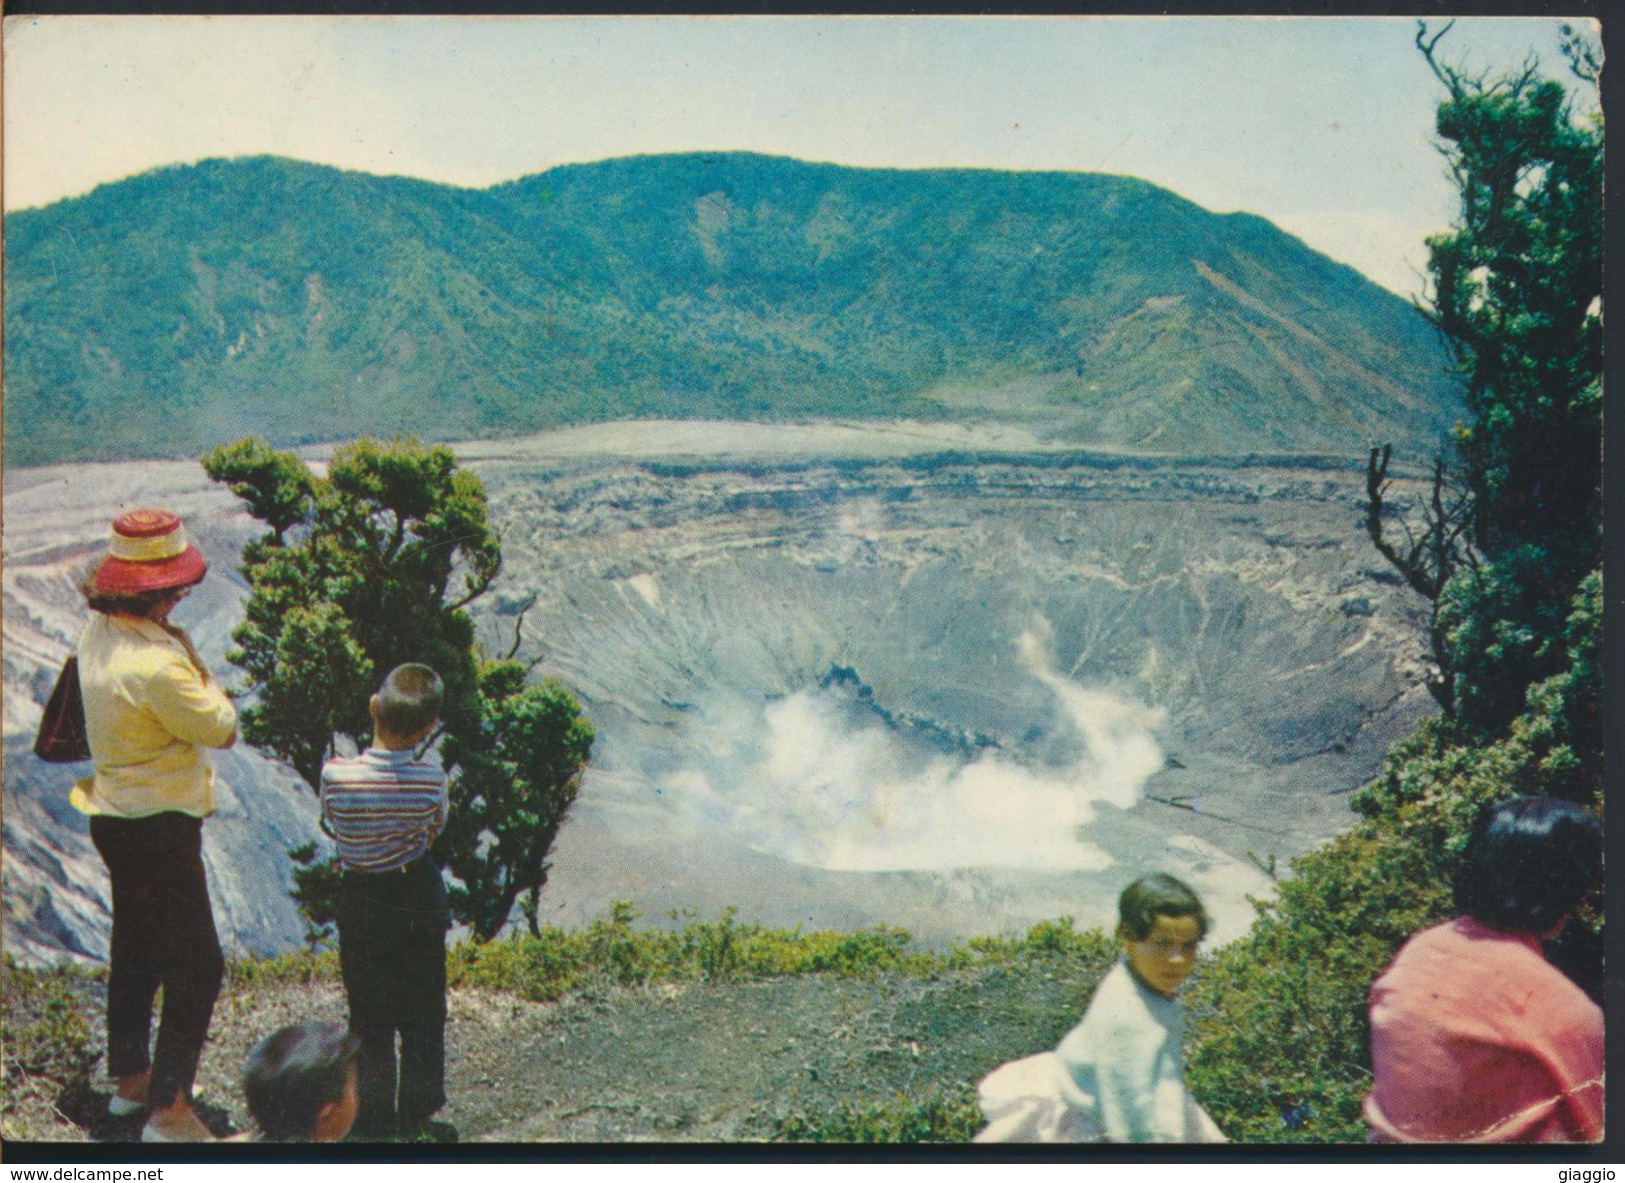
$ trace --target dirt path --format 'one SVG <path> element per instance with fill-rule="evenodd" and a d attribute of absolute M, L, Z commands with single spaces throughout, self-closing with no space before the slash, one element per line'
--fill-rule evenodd
<path fill-rule="evenodd" d="M 842 1101 L 884 1102 L 974 1080 L 999 1062 L 1052 1045 L 1082 1011 L 1097 975 L 1065 957 L 1013 967 L 987 966 L 917 978 L 886 974 L 860 980 L 809 976 L 760 982 L 669 984 L 584 991 L 555 1003 L 528 1002 L 510 995 L 463 990 L 452 992 L 448 1030 L 448 1104 L 440 1114 L 463 1142 L 743 1140 L 773 1137 L 777 1119 L 832 1109 Z M 285 1023 L 307 1018 L 343 1020 L 343 991 L 334 983 L 272 985 L 221 998 L 200 1075 L 213 1123 L 251 1128 L 238 1088 L 240 1068 L 254 1040 Z M 129 1140 L 139 1135 L 138 1119 L 115 1124 L 102 1120 L 89 1133 L 100 1140 Z"/>

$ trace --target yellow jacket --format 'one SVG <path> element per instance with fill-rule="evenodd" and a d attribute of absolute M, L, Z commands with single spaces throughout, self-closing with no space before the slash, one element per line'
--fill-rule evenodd
<path fill-rule="evenodd" d="M 78 643 L 77 652 L 93 771 L 73 788 L 70 801 L 81 813 L 135 818 L 172 810 L 203 818 L 214 810 L 212 772 L 203 748 L 229 746 L 236 733 L 236 712 L 224 690 L 198 673 L 181 641 L 149 619 L 93 613 Z"/>

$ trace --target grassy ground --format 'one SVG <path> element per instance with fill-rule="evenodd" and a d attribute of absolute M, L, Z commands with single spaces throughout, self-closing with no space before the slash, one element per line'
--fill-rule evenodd
<path fill-rule="evenodd" d="M 939 954 L 918 950 L 898 931 L 799 933 L 736 924 L 730 916 L 667 933 L 637 930 L 630 910 L 620 909 L 585 929 L 452 951 L 447 1105 L 438 1137 L 495 1142 L 692 1140 L 964 1141 L 980 1126 L 973 1083 L 997 1064 L 1053 1045 L 1081 1013 L 1115 949 L 1096 933 L 1076 933 L 1069 922 L 1038 925 L 1023 939 L 980 941 Z M 99 1076 L 102 983 L 96 975 L 33 972 L 5 966 L 6 1086 L 0 1132 L 14 1140 L 128 1140 L 139 1135 L 139 1119 L 111 1120 L 104 1113 L 109 1084 Z M 255 1040 L 288 1021 L 345 1016 L 335 959 L 330 953 L 232 963 L 200 1071 L 205 1117 L 219 1131 L 250 1128 L 237 1083 L 242 1061 Z"/>

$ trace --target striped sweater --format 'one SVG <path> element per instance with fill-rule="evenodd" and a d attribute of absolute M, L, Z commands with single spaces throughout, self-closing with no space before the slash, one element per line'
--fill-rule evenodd
<path fill-rule="evenodd" d="M 444 771 L 439 767 L 413 758 L 413 751 L 371 748 L 355 757 L 330 759 L 321 771 L 322 814 L 336 842 L 340 862 L 346 870 L 372 872 L 394 870 L 424 854 L 447 819 L 447 797 Z"/>

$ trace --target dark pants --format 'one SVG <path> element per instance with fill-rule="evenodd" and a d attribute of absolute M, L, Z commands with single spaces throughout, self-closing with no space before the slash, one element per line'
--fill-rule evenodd
<path fill-rule="evenodd" d="M 112 927 L 107 1007 L 108 1073 L 118 1078 L 152 1068 L 149 1105 L 164 1108 L 179 1095 L 189 1096 L 224 972 L 223 958 L 214 924 L 201 852 L 201 819 L 174 811 L 133 819 L 97 815 L 90 820 L 91 839 L 111 873 Z M 154 1000 L 161 985 L 163 1001 L 156 1047 L 148 1058 Z"/>
<path fill-rule="evenodd" d="M 350 1026 L 362 1043 L 359 1059 L 360 1106 L 355 1128 L 358 1137 L 384 1137 L 419 1125 L 444 1104 L 444 1029 L 446 1017 L 445 941 L 450 919 L 445 889 L 437 868 L 426 855 L 394 872 L 343 872 L 337 913 L 341 968 L 349 1003 Z M 398 1088 L 395 1039 L 400 1038 Z"/>

